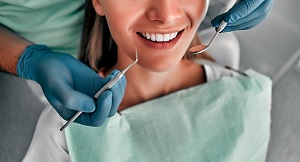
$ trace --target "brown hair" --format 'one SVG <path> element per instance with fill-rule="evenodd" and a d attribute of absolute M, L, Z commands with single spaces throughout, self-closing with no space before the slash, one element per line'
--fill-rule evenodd
<path fill-rule="evenodd" d="M 117 46 L 110 33 L 108 25 L 104 16 L 102 17 L 98 15 L 95 11 L 91 0 L 86 0 L 85 4 L 85 8 L 84 21 L 79 53 L 79 60 L 81 61 L 96 71 L 102 70 L 105 72 L 113 66 L 114 66 L 117 61 Z M 206 59 L 214 61 L 210 55 L 206 53 L 199 55 L 192 55 L 187 51 L 183 58 L 188 59 Z M 201 44 L 199 37 L 196 34 L 191 43 L 190 47 Z"/>
<path fill-rule="evenodd" d="M 105 71 L 112 67 L 116 63 L 117 59 L 117 46 L 111 35 L 105 18 L 98 15 L 95 11 L 91 0 L 86 0 L 85 7 L 84 21 L 82 34 L 79 53 L 79 60 L 91 67 L 94 71 L 99 71 L 100 69 Z"/>

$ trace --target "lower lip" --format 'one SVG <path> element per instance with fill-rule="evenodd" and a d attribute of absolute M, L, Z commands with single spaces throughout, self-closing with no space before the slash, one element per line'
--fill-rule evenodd
<path fill-rule="evenodd" d="M 179 32 L 178 31 L 177 37 L 167 42 L 154 42 L 147 39 L 143 37 L 138 34 L 137 34 L 138 36 L 142 41 L 145 45 L 156 50 L 166 50 L 171 48 L 177 43 L 181 36 L 184 30 L 183 30 Z"/>

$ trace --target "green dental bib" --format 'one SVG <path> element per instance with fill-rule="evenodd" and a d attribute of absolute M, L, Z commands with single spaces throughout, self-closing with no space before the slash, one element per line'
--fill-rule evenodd
<path fill-rule="evenodd" d="M 121 162 L 125 161 L 132 162 L 238 162 L 256 162 L 265 161 L 269 141 L 270 137 L 271 85 L 272 84 L 270 79 L 252 70 L 247 70 L 248 77 L 243 76 L 235 77 L 227 77 L 211 82 L 173 93 L 166 96 L 137 105 L 124 110 L 112 117 L 108 119 L 104 125 L 100 127 L 88 127 L 73 123 L 66 129 L 65 133 L 70 156 L 73 162 Z"/>

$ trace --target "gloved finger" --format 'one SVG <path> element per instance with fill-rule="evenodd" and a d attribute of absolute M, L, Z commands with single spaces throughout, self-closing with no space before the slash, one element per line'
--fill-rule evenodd
<path fill-rule="evenodd" d="M 100 89 L 111 79 L 107 78 L 103 78 L 101 77 L 96 73 L 90 69 L 86 69 L 85 67 L 82 69 L 76 71 L 79 71 L 75 74 L 73 74 L 74 84 L 73 88 L 91 97 L 93 97 L 99 89 Z"/>
<path fill-rule="evenodd" d="M 240 19 L 245 17 L 251 13 L 257 8 L 265 1 L 262 0 L 241 0 L 228 10 L 228 11 L 225 18 L 223 19 L 228 23 L 233 23 Z"/>
<path fill-rule="evenodd" d="M 45 95 L 49 102 L 60 116 L 65 120 L 69 120 L 77 111 L 65 108 L 56 98 L 57 97 L 55 97 L 50 93 L 45 93 Z"/>
<path fill-rule="evenodd" d="M 69 90 L 69 95 L 65 97 L 63 101 L 62 102 L 63 106 L 69 109 L 78 111 L 87 112 L 93 112 L 96 108 L 95 102 L 93 98 L 80 92 L 76 91 L 72 89 Z"/>
<path fill-rule="evenodd" d="M 110 90 L 106 90 L 100 95 L 98 99 L 101 102 L 97 102 L 97 107 L 95 111 L 91 113 L 83 113 L 74 121 L 85 125 L 92 126 L 99 126 L 103 125 L 105 121 L 108 117 L 108 115 L 111 109 L 112 103 L 112 93 Z"/>
<path fill-rule="evenodd" d="M 239 25 L 233 26 L 226 26 L 226 28 L 221 32 L 227 32 L 243 29 L 247 29 L 245 28 L 251 29 L 248 27 L 254 27 L 256 26 L 262 21 L 266 18 L 267 14 L 263 15 L 259 17 L 256 17 L 256 18 L 249 21 L 245 23 Z"/>
<path fill-rule="evenodd" d="M 237 20 L 236 22 L 232 23 L 228 23 L 227 26 L 235 26 L 245 23 L 263 15 L 266 15 L 270 10 L 272 5 L 272 1 L 268 1 L 268 0 L 264 2 L 261 5 L 248 15 L 242 18 Z"/>
<path fill-rule="evenodd" d="M 61 103 L 61 106 L 68 109 L 73 110 L 85 112 L 92 112 L 94 111 L 96 107 L 95 102 L 93 98 L 85 94 L 75 90 L 71 87 L 69 83 L 64 82 L 60 82 L 55 89 L 50 90 L 54 99 Z"/>
<path fill-rule="evenodd" d="M 102 78 L 99 76 L 92 78 L 92 83 L 86 86 L 86 89 L 92 89 L 89 91 L 93 91 L 92 93 L 93 95 L 91 96 L 93 96 L 106 84 L 118 73 L 120 73 L 120 71 L 118 70 L 113 70 L 106 78 Z"/>
<path fill-rule="evenodd" d="M 112 105 L 111 110 L 109 114 L 109 117 L 113 116 L 116 113 L 119 106 L 121 102 L 125 92 L 126 80 L 125 76 L 123 76 L 120 80 L 115 83 L 110 89 L 112 93 Z M 120 73 L 120 71 L 118 70 L 113 70 L 105 79 L 111 80 L 116 74 Z M 99 100 L 95 101 L 98 102 L 102 102 Z"/>
<path fill-rule="evenodd" d="M 111 110 L 108 117 L 111 117 L 115 115 L 122 100 L 125 92 L 126 83 L 126 79 L 124 75 L 111 89 L 112 93 L 112 105 Z"/>
<path fill-rule="evenodd" d="M 241 30 L 246 30 L 251 29 L 257 26 L 257 23 L 256 25 L 245 27 L 247 28 L 238 29 Z"/>
<path fill-rule="evenodd" d="M 217 16 L 211 21 L 211 25 L 216 28 L 219 27 L 219 26 L 223 19 L 224 21 L 225 18 L 227 13 L 223 13 L 223 14 Z"/>

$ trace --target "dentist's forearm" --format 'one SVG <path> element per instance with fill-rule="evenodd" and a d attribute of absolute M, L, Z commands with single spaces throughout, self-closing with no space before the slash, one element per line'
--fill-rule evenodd
<path fill-rule="evenodd" d="M 19 36 L 15 33 L 4 27 L 0 24 L 0 71 L 2 71 L 17 75 L 16 69 L 18 61 L 23 52 L 26 48 L 28 46 L 32 44 L 34 44 L 33 43 Z"/>

